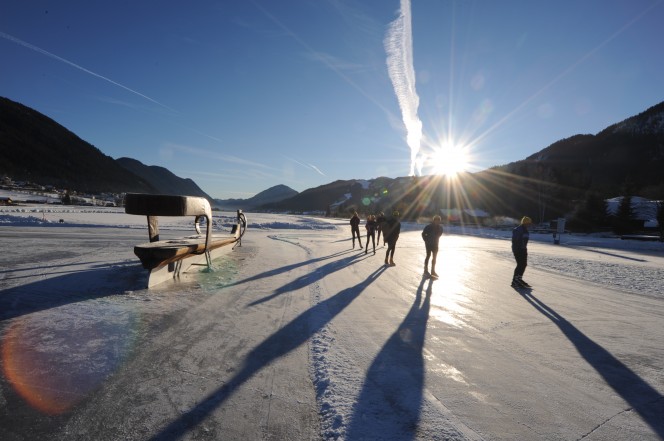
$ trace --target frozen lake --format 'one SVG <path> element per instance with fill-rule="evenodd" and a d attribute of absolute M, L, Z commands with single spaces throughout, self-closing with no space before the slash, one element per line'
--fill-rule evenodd
<path fill-rule="evenodd" d="M 15 207 L 0 207 L 0 333 L 2 348 L 0 388 L 0 438 L 4 440 L 71 439 L 90 440 L 253 439 L 514 440 L 653 440 L 664 439 L 664 245 L 580 236 L 564 236 L 561 245 L 553 245 L 550 236 L 532 236 L 525 279 L 534 286 L 533 291 L 517 291 L 509 286 L 514 265 L 506 232 L 445 230 L 438 260 L 439 281 L 421 278 L 424 250 L 420 232 L 424 225 L 405 224 L 397 246 L 394 267 L 383 266 L 385 248 L 378 246 L 376 255 L 351 248 L 350 229 L 345 220 L 248 213 L 249 229 L 239 248 L 214 262 L 213 271 L 194 274 L 179 284 L 169 283 L 149 291 L 141 288 L 144 273 L 132 251 L 134 244 L 147 241 L 145 219 L 112 209 L 66 208 L 15 211 Z M 162 233 L 177 235 L 187 226 L 179 220 L 162 221 Z"/>

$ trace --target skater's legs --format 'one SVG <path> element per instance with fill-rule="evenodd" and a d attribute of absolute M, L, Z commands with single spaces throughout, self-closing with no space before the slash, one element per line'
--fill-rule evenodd
<path fill-rule="evenodd" d="M 391 263 L 393 263 L 393 258 L 396 244 L 392 242 L 388 242 L 388 247 L 386 252 L 385 261 L 386 264 Z"/>
<path fill-rule="evenodd" d="M 370 240 L 370 238 L 373 245 L 374 254 L 375 252 L 375 233 L 369 233 L 368 231 L 366 239 L 366 244 L 365 253 L 368 252 L 369 240 Z"/>
<path fill-rule="evenodd" d="M 432 257 L 431 262 L 431 272 L 432 274 L 436 274 L 436 265 L 438 249 L 433 249 L 431 252 Z"/>
<path fill-rule="evenodd" d="M 523 275 L 527 266 L 527 253 L 515 253 L 516 266 L 514 270 L 514 279 L 520 279 Z"/>
<path fill-rule="evenodd" d="M 355 245 L 355 237 L 357 236 L 358 243 L 361 249 L 361 247 L 362 247 L 360 235 L 359 228 L 352 228 L 352 235 L 353 249 Z"/>
<path fill-rule="evenodd" d="M 395 251 L 396 243 L 397 242 L 389 242 L 387 243 L 388 247 L 386 254 L 386 263 L 392 264 L 394 263 L 393 259 Z"/>

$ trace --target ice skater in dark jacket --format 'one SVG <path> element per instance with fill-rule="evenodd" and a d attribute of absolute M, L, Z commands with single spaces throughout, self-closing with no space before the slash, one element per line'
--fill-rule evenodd
<path fill-rule="evenodd" d="M 377 242 L 380 247 L 380 239 L 383 226 L 386 220 L 384 213 L 380 212 L 376 219 L 377 225 Z M 385 246 L 385 237 L 383 234 L 383 243 Z"/>
<path fill-rule="evenodd" d="M 373 254 L 376 253 L 375 249 L 376 245 L 375 238 L 375 233 L 377 226 L 376 220 L 374 215 L 369 215 L 366 222 L 365 227 L 367 231 L 366 242 L 365 254 L 369 253 L 368 252 L 370 238 L 373 245 Z"/>
<path fill-rule="evenodd" d="M 355 237 L 357 236 L 359 247 L 362 248 L 359 226 L 360 222 L 360 219 L 357 213 L 358 212 L 354 212 L 353 216 L 351 217 L 350 222 L 352 234 L 352 238 L 353 248 L 355 248 Z"/>
<path fill-rule="evenodd" d="M 437 278 L 438 276 L 435 270 L 439 244 L 439 239 L 443 233 L 443 228 L 441 224 L 441 217 L 437 215 L 433 217 L 432 222 L 425 227 L 422 233 L 422 237 L 425 243 L 426 255 L 424 263 L 424 277 L 432 276 L 433 278 Z M 428 264 L 431 257 L 431 272 L 428 271 Z"/>
<path fill-rule="evenodd" d="M 511 287 L 524 287 L 528 288 L 531 286 L 522 279 L 523 275 L 527 266 L 527 246 L 529 239 L 529 234 L 528 227 L 532 222 L 531 218 L 524 216 L 521 220 L 521 224 L 512 230 L 512 249 L 516 262 Z"/>
<path fill-rule="evenodd" d="M 384 239 L 388 246 L 386 253 L 385 260 L 385 264 L 388 265 L 394 266 L 395 264 L 393 259 L 397 240 L 399 239 L 401 225 L 399 219 L 399 211 L 394 211 L 391 218 L 386 221 L 383 225 L 383 229 Z"/>

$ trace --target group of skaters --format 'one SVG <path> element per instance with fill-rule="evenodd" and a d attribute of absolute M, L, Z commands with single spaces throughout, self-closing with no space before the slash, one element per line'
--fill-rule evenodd
<path fill-rule="evenodd" d="M 373 254 L 376 254 L 376 242 L 380 245 L 380 240 L 381 232 L 383 235 L 383 246 L 387 245 L 387 250 L 385 256 L 385 265 L 395 266 L 394 257 L 396 246 L 401 230 L 400 214 L 396 209 L 388 219 L 382 212 L 377 215 L 371 214 L 367 216 L 365 227 L 367 233 L 366 240 L 365 254 L 368 254 L 369 242 L 371 241 L 373 248 Z M 436 215 L 430 224 L 426 226 L 422 232 L 422 237 L 425 243 L 426 255 L 424 266 L 424 276 L 436 278 L 438 277 L 435 270 L 439 239 L 443 232 L 440 216 Z M 357 240 L 361 250 L 362 244 L 359 226 L 360 224 L 360 219 L 356 211 L 350 219 L 353 249 Z M 431 261 L 431 272 L 428 271 L 430 259 Z"/>
<path fill-rule="evenodd" d="M 383 236 L 383 246 L 387 245 L 387 250 L 385 256 L 385 265 L 395 266 L 394 259 L 396 244 L 400 234 L 401 224 L 399 220 L 400 214 L 395 210 L 390 218 L 386 218 L 382 212 L 377 215 L 369 214 L 364 227 L 367 231 L 365 253 L 367 255 L 370 239 L 373 247 L 373 254 L 376 255 L 376 241 L 380 244 L 381 232 Z M 515 288 L 532 288 L 529 284 L 523 280 L 523 277 L 527 264 L 529 233 L 528 228 L 532 223 L 532 219 L 524 215 L 519 225 L 512 232 L 512 251 L 516 261 L 516 266 L 514 270 L 511 286 Z M 425 226 L 421 234 L 425 245 L 426 254 L 423 275 L 427 277 L 438 278 L 435 268 L 439 245 L 439 240 L 443 233 L 440 216 L 436 215 L 432 217 L 432 222 Z M 357 239 L 360 249 L 362 249 L 362 243 L 360 233 L 360 217 L 355 211 L 350 220 L 353 248 L 355 248 L 355 240 Z M 432 265 L 429 273 L 429 261 Z"/>
<path fill-rule="evenodd" d="M 385 260 L 385 265 L 395 265 L 393 258 L 397 240 L 400 234 L 401 224 L 399 220 L 399 212 L 395 210 L 390 218 L 386 218 L 382 212 L 377 215 L 371 214 L 367 216 L 365 227 L 367 233 L 366 240 L 365 254 L 367 254 L 370 240 L 373 248 L 373 254 L 376 254 L 376 242 L 380 245 L 380 238 L 383 233 L 383 246 L 388 245 Z M 355 246 L 355 240 L 357 239 L 360 249 L 362 248 L 362 244 L 359 226 L 360 224 L 360 219 L 356 211 L 350 219 L 353 249 Z"/>

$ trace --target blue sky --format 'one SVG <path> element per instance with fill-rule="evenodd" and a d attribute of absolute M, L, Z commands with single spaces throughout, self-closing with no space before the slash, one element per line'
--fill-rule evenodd
<path fill-rule="evenodd" d="M 408 120 L 418 119 L 422 130 L 416 174 L 440 173 L 461 152 L 475 171 L 525 158 L 556 141 L 580 133 L 595 133 L 664 100 L 664 0 L 482 1 L 414 0 L 402 10 L 400 0 L 238 0 L 175 2 L 141 1 L 47 1 L 3 2 L 0 8 L 0 94 L 42 112 L 113 158 L 130 156 L 148 165 L 162 165 L 181 177 L 193 179 L 204 191 L 216 198 L 246 198 L 279 183 L 301 191 L 340 179 L 408 176 L 414 168 L 399 90 L 411 105 Z M 412 58 L 410 87 L 399 89 L 388 71 L 386 39 L 389 33 L 402 43 L 405 61 Z M 410 17 L 410 28 L 395 36 L 392 25 L 401 11 Z"/>

